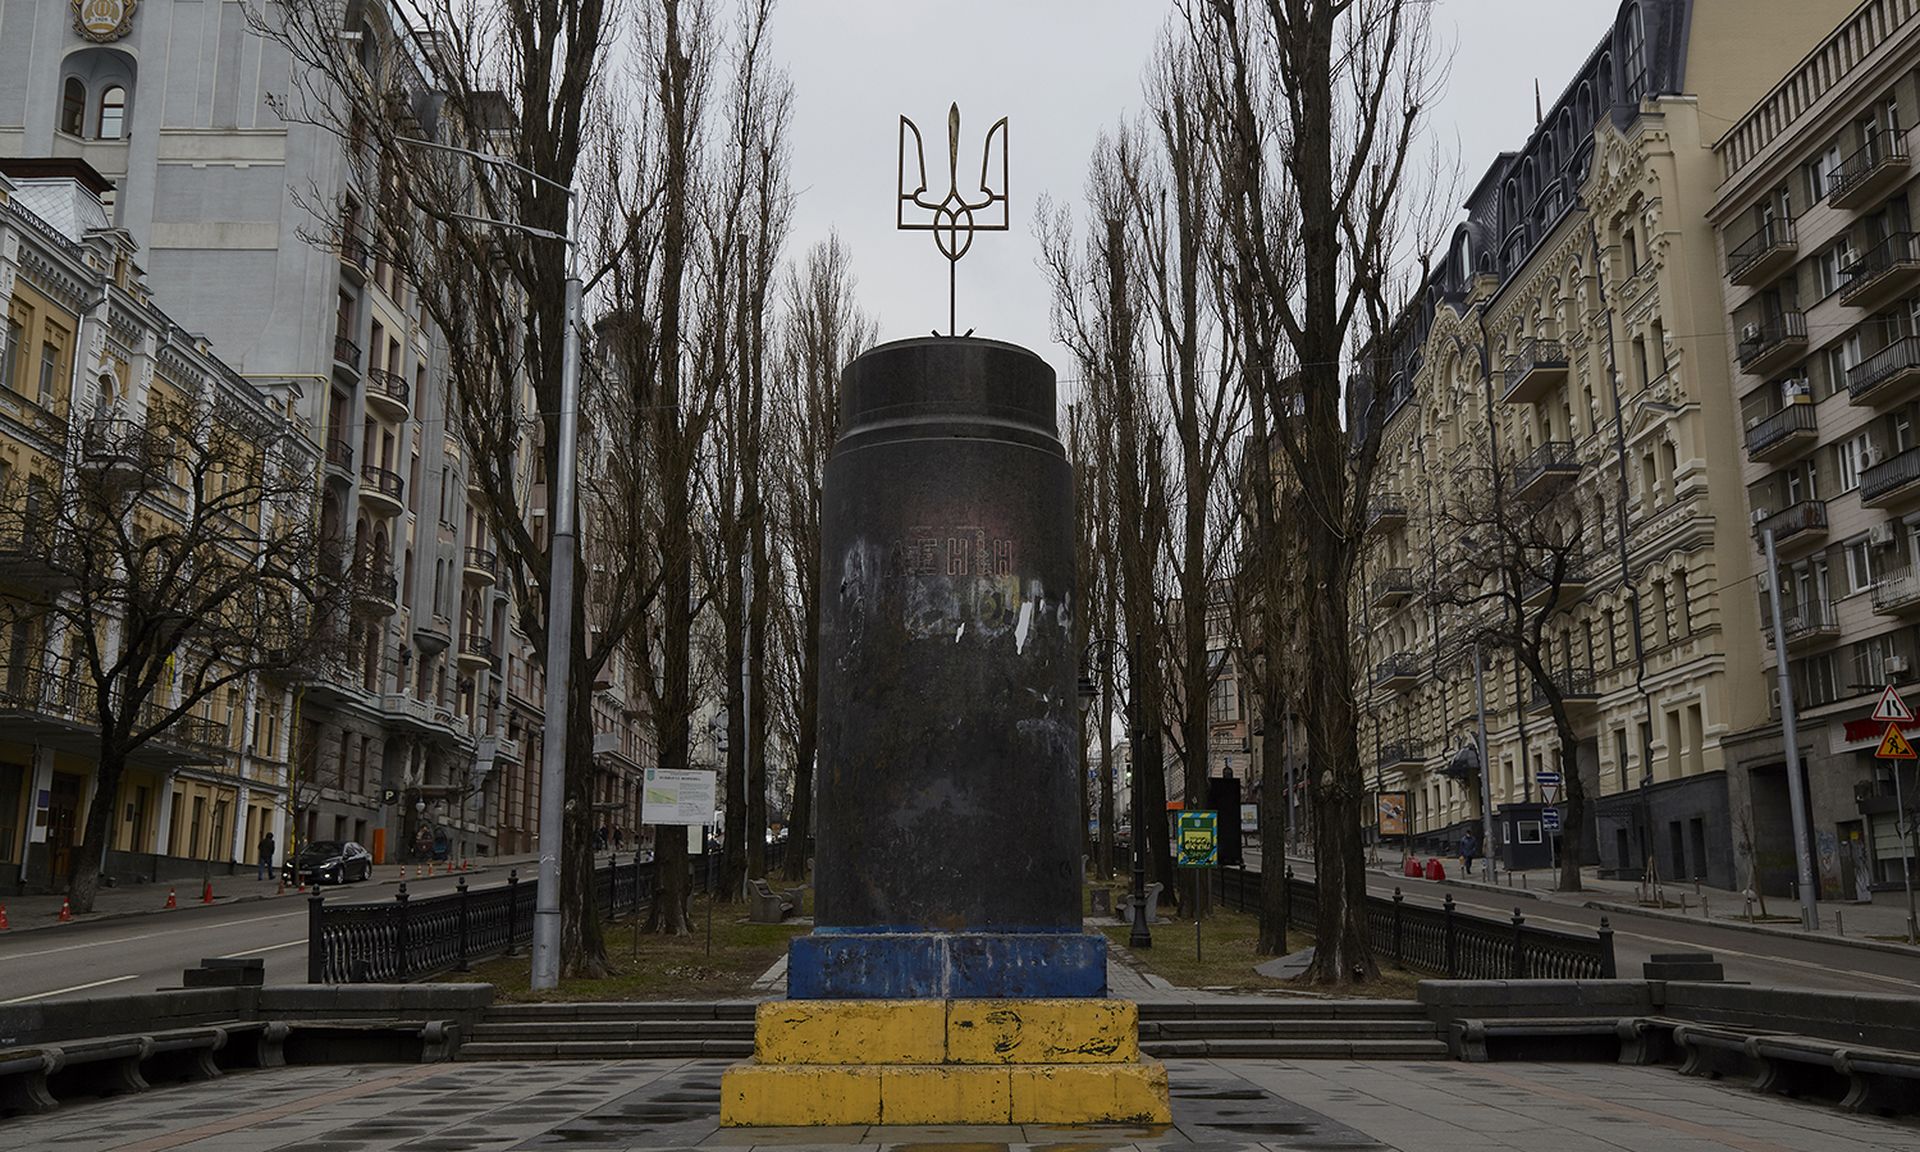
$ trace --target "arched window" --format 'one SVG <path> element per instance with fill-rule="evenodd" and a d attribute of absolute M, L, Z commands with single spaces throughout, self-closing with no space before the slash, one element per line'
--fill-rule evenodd
<path fill-rule="evenodd" d="M 126 88 L 113 84 L 102 93 L 97 123 L 98 127 L 97 137 L 102 140 L 119 140 L 124 135 L 126 112 Z"/>
<path fill-rule="evenodd" d="M 79 137 L 83 132 L 87 95 L 86 86 L 80 78 L 69 76 L 65 82 L 59 125 L 60 132 Z"/>
<path fill-rule="evenodd" d="M 1637 103 L 1646 91 L 1645 66 L 1645 42 L 1640 6 L 1636 4 L 1628 8 L 1624 32 L 1625 37 L 1622 81 L 1627 100 Z"/>

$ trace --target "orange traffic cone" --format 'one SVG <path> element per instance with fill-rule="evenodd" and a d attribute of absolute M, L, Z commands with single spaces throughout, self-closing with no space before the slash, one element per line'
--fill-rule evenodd
<path fill-rule="evenodd" d="M 0 931 L 4 931 L 9 929 L 9 923 L 4 903 L 0 903 Z"/>
<path fill-rule="evenodd" d="M 203 894 L 201 900 L 202 904 L 208 904 L 214 902 L 214 897 L 210 877 L 203 882 Z"/>
<path fill-rule="evenodd" d="M 466 858 L 462 858 L 461 868 L 462 872 L 470 870 L 470 859 Z"/>
<path fill-rule="evenodd" d="M 177 908 L 176 893 L 174 887 L 170 886 L 164 909 L 165 910 L 173 910 Z"/>
<path fill-rule="evenodd" d="M 58 916 L 59 922 L 71 922 L 73 919 L 73 914 L 71 913 L 69 900 L 63 896 L 63 904 Z"/>

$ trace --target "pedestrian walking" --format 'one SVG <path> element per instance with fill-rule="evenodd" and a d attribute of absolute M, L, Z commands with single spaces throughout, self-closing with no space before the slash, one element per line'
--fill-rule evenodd
<path fill-rule="evenodd" d="M 270 828 L 263 836 L 257 846 L 259 871 L 258 880 L 263 882 L 267 878 L 273 868 L 276 851 L 276 842 L 274 833 Z"/>
<path fill-rule="evenodd" d="M 1473 875 L 1474 862 L 1479 853 L 1479 845 L 1476 837 L 1472 831 L 1467 831 L 1462 837 L 1459 843 L 1459 854 L 1462 861 L 1464 874 L 1468 876 Z"/>
<path fill-rule="evenodd" d="M 619 826 L 615 826 L 613 830 L 613 840 L 614 848 L 616 852 L 624 850 L 624 836 L 623 829 Z"/>

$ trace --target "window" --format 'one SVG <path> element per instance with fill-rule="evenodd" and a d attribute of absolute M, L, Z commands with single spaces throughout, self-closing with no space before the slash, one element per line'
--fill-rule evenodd
<path fill-rule="evenodd" d="M 51 342 L 43 342 L 38 388 L 37 402 L 44 407 L 51 407 L 54 401 L 56 387 L 60 374 L 60 348 Z"/>
<path fill-rule="evenodd" d="M 1638 271 L 1640 267 L 1640 259 L 1636 237 L 1633 228 L 1627 228 L 1623 234 L 1623 248 L 1627 274 L 1630 276 Z"/>
<path fill-rule="evenodd" d="M 1850 492 L 1859 487 L 1861 473 L 1868 465 L 1867 461 L 1871 454 L 1871 444 L 1869 436 L 1864 432 L 1837 445 L 1835 449 L 1836 470 L 1838 477 L 1838 492 L 1843 493 Z"/>
<path fill-rule="evenodd" d="M 87 96 L 86 86 L 79 77 L 68 77 L 65 82 L 59 124 L 60 132 L 77 137 L 83 134 Z"/>
<path fill-rule="evenodd" d="M 1811 200 L 1816 202 L 1825 199 L 1830 193 L 1834 176 L 1840 168 L 1841 156 L 1837 143 L 1830 146 L 1806 166 L 1807 180 Z"/>
<path fill-rule="evenodd" d="M 1638 102 L 1646 90 L 1645 63 L 1645 41 L 1640 8 L 1635 5 L 1628 10 L 1622 76 L 1626 98 L 1631 102 Z"/>
<path fill-rule="evenodd" d="M 1891 635 L 1881 635 L 1861 642 L 1854 646 L 1853 691 L 1863 691 L 1886 683 L 1885 660 L 1893 654 Z"/>
<path fill-rule="evenodd" d="M 1835 243 L 1821 252 L 1816 265 L 1816 282 L 1819 296 L 1823 298 L 1840 289 L 1848 279 L 1847 272 L 1856 258 L 1850 240 L 1844 236 Z"/>
<path fill-rule="evenodd" d="M 9 390 L 16 390 L 16 371 L 22 343 L 23 333 L 22 326 L 16 321 L 8 319 L 4 334 L 4 342 L 0 342 L 0 387 Z"/>
<path fill-rule="evenodd" d="M 1911 418 L 1905 411 L 1894 413 L 1889 422 L 1890 440 L 1890 453 L 1896 455 L 1906 452 L 1914 446 L 1914 438 Z"/>
<path fill-rule="evenodd" d="M 1615 613 L 1611 607 L 1603 610 L 1602 618 L 1605 637 L 1605 649 L 1609 667 L 1617 665 L 1619 661 L 1617 644 L 1616 621 Z"/>
<path fill-rule="evenodd" d="M 97 121 L 97 137 L 102 140 L 120 140 L 124 134 L 126 115 L 126 89 L 115 84 L 107 88 L 102 94 Z"/>
<path fill-rule="evenodd" d="M 1873 547 L 1867 537 L 1861 537 L 1844 544 L 1850 595 L 1868 590 L 1874 585 L 1876 569 Z"/>
<path fill-rule="evenodd" d="M 1521 820 L 1517 822 L 1519 844 L 1541 844 L 1543 840 L 1541 823 L 1535 820 Z"/>

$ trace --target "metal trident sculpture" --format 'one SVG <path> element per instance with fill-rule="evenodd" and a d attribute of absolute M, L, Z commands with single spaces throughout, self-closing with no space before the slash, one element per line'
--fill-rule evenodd
<path fill-rule="evenodd" d="M 969 251 L 976 231 L 1006 231 L 1009 227 L 1007 161 L 1007 118 L 1003 117 L 988 130 L 983 145 L 978 196 L 962 193 L 958 181 L 960 114 L 956 103 L 951 106 L 947 117 L 950 189 L 937 201 L 929 195 L 922 137 L 919 129 L 906 115 L 901 117 L 898 172 L 897 229 L 933 232 L 938 250 L 949 262 L 950 313 L 949 335 L 958 335 L 955 317 L 957 262 Z M 997 190 L 988 182 L 996 136 L 999 142 L 1000 173 Z M 912 136 L 918 178 L 911 185 L 906 163 L 909 132 Z M 928 218 L 909 221 L 905 210 L 910 205 L 931 214 Z M 978 215 L 998 204 L 998 218 L 982 221 Z"/>

